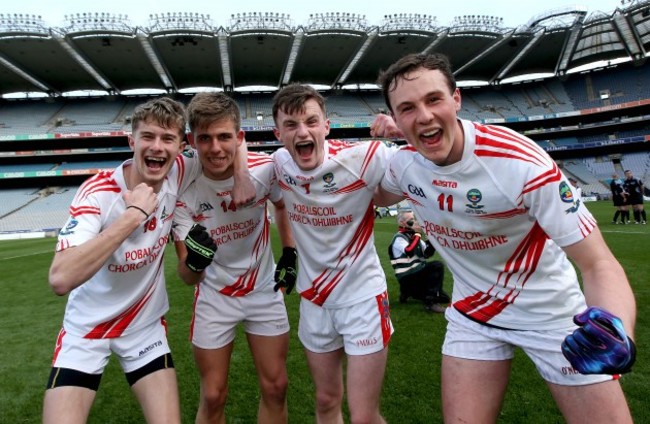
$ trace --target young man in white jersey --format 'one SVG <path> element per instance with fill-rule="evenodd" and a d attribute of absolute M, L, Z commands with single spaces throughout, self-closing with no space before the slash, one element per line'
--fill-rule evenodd
<path fill-rule="evenodd" d="M 49 275 L 49 283 L 57 295 L 69 294 L 63 325 L 57 340 L 43 407 L 43 423 L 82 423 L 86 421 L 105 367 L 112 353 L 117 356 L 148 423 L 180 423 L 180 413 L 176 377 L 166 335 L 164 315 L 168 309 L 163 263 L 163 252 L 168 241 L 177 197 L 200 173 L 199 161 L 180 155 L 184 147 L 185 121 L 183 104 L 162 96 L 138 106 L 133 113 L 132 128 L 129 144 L 135 154 L 115 170 L 94 175 L 80 187 L 70 207 L 70 217 L 60 233 Z M 248 182 L 247 170 L 242 174 L 238 165 L 238 181 Z"/>
<path fill-rule="evenodd" d="M 290 292 L 295 282 L 296 255 L 285 208 L 274 171 L 272 158 L 266 154 L 248 153 L 248 167 L 257 193 L 252 207 L 236 208 L 231 199 L 235 154 L 245 138 L 240 126 L 240 113 L 236 102 L 225 93 L 199 93 L 194 96 L 187 108 L 192 146 L 196 149 L 204 172 L 180 198 L 174 220 L 175 243 L 179 261 L 178 272 L 184 282 L 196 286 L 193 318 L 190 332 L 195 358 L 201 379 L 200 401 L 195 423 L 226 423 L 225 406 L 228 389 L 228 373 L 237 324 L 243 324 L 257 371 L 261 390 L 258 412 L 258 423 L 287 423 L 286 391 L 288 382 L 286 366 L 289 338 L 289 323 L 282 293 L 273 281 L 275 266 L 270 241 L 270 225 L 267 215 L 267 200 L 275 205 L 275 218 L 284 251 L 275 274 L 288 276 L 286 281 L 277 282 Z M 202 246 L 217 254 L 192 256 L 192 240 L 208 240 Z"/>
<path fill-rule="evenodd" d="M 273 114 L 276 127 L 273 132 L 285 146 L 274 153 L 276 172 L 286 205 L 299 256 L 297 290 L 301 294 L 299 332 L 316 389 L 316 421 L 320 423 L 342 423 L 343 381 L 343 362 L 347 355 L 347 396 L 351 422 L 383 423 L 379 403 L 387 356 L 387 346 L 393 330 L 389 315 L 386 279 L 375 249 L 373 233 L 374 215 L 373 194 L 383 175 L 391 153 L 382 142 L 348 143 L 338 140 L 325 140 L 330 131 L 323 97 L 311 87 L 292 83 L 278 92 L 274 98 Z"/>
<path fill-rule="evenodd" d="M 554 162 L 535 142 L 506 128 L 470 122 L 458 118 L 462 100 L 445 56 L 413 54 L 400 59 L 378 78 L 393 119 L 381 116 L 370 127 L 374 136 L 401 132 L 409 144 L 394 156 L 379 191 L 378 202 L 389 204 L 407 197 L 430 239 L 454 276 L 452 306 L 446 313 L 448 327 L 442 350 L 442 403 L 445 422 L 496 422 L 507 385 L 514 348 L 521 347 L 535 363 L 567 422 L 627 423 L 632 421 L 617 375 L 631 370 L 636 351 L 632 340 L 636 311 L 634 296 L 623 270 L 606 245 L 594 220 Z M 568 258 L 572 259 L 582 273 L 584 295 L 574 269 Z"/>

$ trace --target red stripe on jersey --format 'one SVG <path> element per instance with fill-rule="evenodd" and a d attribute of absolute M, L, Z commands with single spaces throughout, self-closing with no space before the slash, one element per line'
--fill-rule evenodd
<path fill-rule="evenodd" d="M 417 206 L 424 207 L 424 204 L 417 199 L 411 197 L 410 194 L 411 193 L 402 192 L 402 197 L 403 195 L 404 199 L 413 204 Z"/>
<path fill-rule="evenodd" d="M 521 160 L 535 164 L 539 166 L 546 166 L 548 162 L 541 148 L 526 138 L 516 133 L 498 127 L 481 125 L 475 123 L 476 133 L 476 146 L 475 153 L 477 156 L 496 157 L 500 157 Z"/>
<path fill-rule="evenodd" d="M 554 162 L 551 169 L 533 179 L 525 184 L 522 193 L 523 194 L 533 191 L 547 184 L 555 182 L 560 181 L 562 177 L 561 173 L 559 169 Z"/>
<path fill-rule="evenodd" d="M 339 189 L 334 192 L 335 194 L 348 193 L 356 191 L 365 188 L 367 185 L 365 181 L 363 180 L 358 180 L 346 186 Z"/>
<path fill-rule="evenodd" d="M 263 229 L 260 235 L 254 242 L 251 255 L 254 259 L 255 268 L 247 270 L 246 273 L 242 274 L 233 284 L 220 290 L 220 293 L 229 296 L 243 296 L 254 290 L 259 274 L 259 259 L 269 244 L 270 236 L 270 225 L 268 220 L 264 218 Z"/>
<path fill-rule="evenodd" d="M 371 141 L 370 143 L 370 147 L 367 151 L 362 164 L 361 169 L 361 178 L 364 175 L 368 167 L 371 163 L 373 158 L 380 146 L 381 142 L 377 141 Z"/>
<path fill-rule="evenodd" d="M 156 275 L 154 278 L 153 282 L 143 297 L 117 317 L 98 325 L 83 337 L 90 339 L 113 338 L 121 336 L 124 331 L 137 316 L 138 314 L 147 303 L 155 291 L 157 278 L 160 274 L 163 262 L 161 258 Z"/>
<path fill-rule="evenodd" d="M 334 276 L 332 270 L 328 269 L 323 272 L 312 284 L 312 288 L 306 290 L 301 293 L 302 297 L 314 303 L 319 306 L 322 306 L 335 287 L 336 287 L 342 278 L 345 269 L 340 269 Z M 316 285 L 322 285 L 327 284 L 321 289 L 317 288 Z"/>
<path fill-rule="evenodd" d="M 528 234 L 522 241 L 505 265 L 505 269 L 499 274 L 497 284 L 504 287 L 510 286 L 518 291 L 512 300 L 513 302 L 519 292 L 536 269 L 543 252 L 548 236 L 537 222 L 536 222 Z M 513 285 L 509 281 L 515 276 L 517 276 Z"/>
<path fill-rule="evenodd" d="M 596 222 L 592 215 L 592 217 L 590 217 L 586 216 L 582 213 L 579 219 L 579 225 L 581 233 L 583 236 L 583 238 L 586 238 L 593 230 L 596 226 Z"/>
<path fill-rule="evenodd" d="M 273 162 L 273 161 L 270 155 L 258 153 L 250 152 L 249 151 L 247 159 L 247 164 L 249 168 L 252 168 Z"/>
<path fill-rule="evenodd" d="M 478 217 L 481 219 L 505 219 L 520 215 L 528 213 L 525 208 L 515 208 L 512 209 L 496 213 L 481 215 Z"/>
<path fill-rule="evenodd" d="M 256 239 L 252 249 L 253 257 L 257 260 L 261 255 L 264 251 L 266 247 L 269 243 L 270 237 L 270 224 L 266 216 L 267 211 L 265 207 L 262 232 L 259 237 Z"/>
<path fill-rule="evenodd" d="M 56 245 L 55 252 L 58 252 L 66 249 L 70 247 L 70 243 L 69 241 L 64 239 L 65 240 L 59 240 Z"/>
<path fill-rule="evenodd" d="M 341 151 L 345 149 L 353 147 L 352 143 L 341 140 L 331 139 L 333 140 L 328 140 L 328 153 L 329 157 L 335 156 Z"/>
<path fill-rule="evenodd" d="M 70 206 L 69 211 L 70 215 L 74 217 L 76 217 L 82 215 L 100 215 L 101 213 L 100 208 L 97 207 L 87 206 L 76 207 Z"/>
<path fill-rule="evenodd" d="M 178 154 L 175 160 L 175 164 L 177 165 L 179 171 L 177 177 L 177 183 L 178 187 L 182 187 L 182 183 L 185 176 L 185 170 L 186 166 L 185 162 L 185 158 L 182 154 Z"/>
<path fill-rule="evenodd" d="M 97 192 L 101 192 L 105 191 L 119 193 L 121 190 L 113 178 L 113 171 L 107 171 L 105 172 L 101 172 L 92 177 L 82 184 L 73 201 L 73 204 L 79 203 L 91 194 Z"/>
<path fill-rule="evenodd" d="M 347 262 L 354 263 L 361 253 L 364 250 L 372 236 L 374 225 L 374 207 L 370 204 L 359 226 L 347 246 L 345 246 L 339 256 L 338 261 L 334 269 L 325 269 L 312 283 L 312 288 L 302 292 L 301 296 L 320 306 L 324 303 L 329 295 L 343 277 L 348 267 Z"/>
<path fill-rule="evenodd" d="M 259 267 L 249 270 L 238 278 L 232 285 L 222 288 L 219 292 L 224 295 L 228 296 L 237 297 L 244 296 L 253 291 L 258 278 L 259 272 Z"/>
<path fill-rule="evenodd" d="M 487 293 L 479 292 L 454 303 L 454 307 L 466 315 L 479 322 L 488 322 L 500 313 L 509 305 L 515 302 L 517 297 L 530 277 L 535 272 L 543 252 L 548 237 L 537 222 L 526 237 L 515 250 L 510 259 L 506 262 L 505 269 L 498 276 L 497 281 Z M 501 288 L 510 288 L 502 294 Z"/>

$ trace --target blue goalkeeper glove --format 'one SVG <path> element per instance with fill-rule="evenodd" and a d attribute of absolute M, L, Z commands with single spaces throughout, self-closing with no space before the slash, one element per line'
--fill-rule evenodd
<path fill-rule="evenodd" d="M 217 245 L 207 232 L 205 227 L 197 223 L 192 226 L 184 241 L 187 251 L 187 256 L 185 260 L 185 263 L 188 268 L 194 272 L 200 273 L 201 272 L 212 263 L 215 254 L 217 250 Z"/>
<path fill-rule="evenodd" d="M 576 329 L 572 334 L 566 337 L 561 346 L 564 355 L 574 368 L 583 374 L 621 374 L 630 372 L 636 358 L 636 348 L 634 343 L 626 334 L 621 319 L 598 307 L 589 307 L 587 310 L 575 316 L 574 321 L 580 328 Z"/>
<path fill-rule="evenodd" d="M 296 249 L 291 247 L 284 247 L 282 255 L 279 260 L 276 267 L 274 277 L 275 282 L 274 291 L 277 291 L 281 288 L 285 288 L 286 294 L 290 294 L 294 287 L 296 282 L 297 274 L 296 268 L 297 254 Z"/>

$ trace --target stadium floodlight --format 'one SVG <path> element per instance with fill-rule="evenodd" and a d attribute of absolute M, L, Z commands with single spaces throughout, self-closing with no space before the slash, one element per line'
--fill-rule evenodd
<path fill-rule="evenodd" d="M 367 26 L 365 15 L 363 16 L 352 13 L 342 12 L 328 12 L 322 13 L 311 14 L 306 29 L 310 31 L 334 29 L 354 30 L 359 31 L 365 31 Z"/>
<path fill-rule="evenodd" d="M 287 15 L 271 12 L 263 12 L 243 12 L 240 18 L 239 13 L 236 20 L 231 18 L 229 29 L 230 31 L 251 30 L 262 30 L 271 29 L 288 31 L 292 31 L 292 27 L 290 17 L 287 13 Z"/>
<path fill-rule="evenodd" d="M 453 32 L 473 31 L 492 32 L 502 32 L 503 18 L 494 16 L 484 15 L 463 15 L 454 17 L 451 30 Z"/>
<path fill-rule="evenodd" d="M 65 28 L 62 29 L 64 33 L 83 31 L 97 31 L 106 30 L 126 32 L 132 32 L 133 30 L 129 24 L 127 15 L 115 14 L 104 12 L 99 12 L 89 13 L 83 12 L 64 16 Z"/>
<path fill-rule="evenodd" d="M 436 16 L 402 13 L 399 14 L 385 15 L 384 19 L 380 27 L 380 31 L 407 30 L 420 30 L 434 32 L 438 28 Z M 365 16 L 362 17 L 365 21 Z"/>
<path fill-rule="evenodd" d="M 197 12 L 164 12 L 166 13 L 156 14 L 150 17 L 148 28 L 148 32 L 157 31 L 182 30 L 195 30 L 205 32 L 215 32 L 215 29 L 212 24 L 210 19 L 210 15 L 200 14 Z M 235 20 L 235 15 L 231 14 L 231 20 Z"/>
<path fill-rule="evenodd" d="M 1 16 L 0 29 L 1 32 L 36 32 L 44 34 L 48 34 L 48 29 L 40 16 L 29 14 L 8 14 Z"/>

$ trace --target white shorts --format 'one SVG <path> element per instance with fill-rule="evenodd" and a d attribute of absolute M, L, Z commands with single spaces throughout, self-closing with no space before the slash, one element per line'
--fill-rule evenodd
<path fill-rule="evenodd" d="M 155 359 L 170 352 L 166 334 L 166 323 L 163 318 L 139 330 L 120 337 L 107 339 L 89 339 L 69 334 L 63 328 L 59 333 L 52 363 L 53 368 L 68 368 L 90 374 L 102 374 L 112 352 L 116 355 L 125 373 L 135 371 Z"/>
<path fill-rule="evenodd" d="M 232 297 L 221 294 L 216 290 L 204 284 L 198 284 L 195 293 L 194 313 L 190 330 L 190 340 L 194 346 L 204 349 L 219 349 L 231 343 L 235 339 L 237 325 L 242 322 L 246 333 L 255 335 L 268 336 L 277 336 L 289 332 L 289 323 L 282 291 L 274 292 L 272 283 L 267 285 L 260 291 L 256 290 L 245 296 Z"/>
<path fill-rule="evenodd" d="M 561 342 L 578 327 L 575 326 L 563 329 L 538 331 L 526 330 L 510 330 L 491 327 L 477 323 L 464 316 L 451 306 L 446 312 L 445 316 L 448 321 L 446 334 L 441 353 L 448 356 L 466 359 L 479 360 L 509 360 L 513 358 L 515 348 L 520 347 L 534 363 L 538 371 L 544 380 L 551 383 L 567 386 L 574 386 L 592 384 L 615 379 L 610 375 L 584 375 L 575 370 L 561 352 Z"/>
<path fill-rule="evenodd" d="M 390 319 L 387 292 L 381 294 L 353 305 L 340 308 L 324 308 L 302 298 L 300 303 L 299 338 L 306 349 L 316 353 L 324 353 L 334 351 L 343 347 L 347 355 L 364 355 L 379 352 L 387 346 L 394 330 Z"/>

